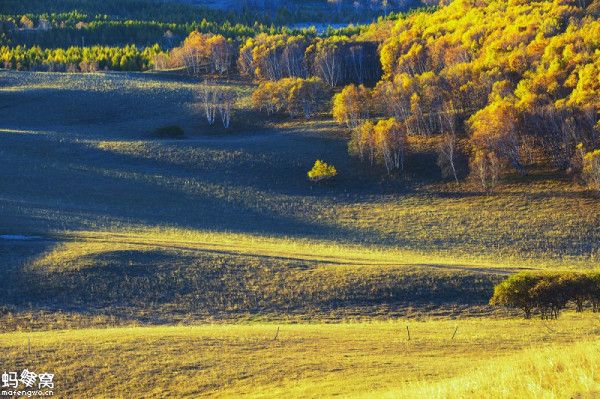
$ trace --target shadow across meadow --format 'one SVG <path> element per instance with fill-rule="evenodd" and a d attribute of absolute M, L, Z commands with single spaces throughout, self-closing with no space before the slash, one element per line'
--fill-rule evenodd
<path fill-rule="evenodd" d="M 302 194 L 310 193 L 310 187 L 291 188 L 287 193 L 277 193 L 265 186 L 254 186 L 256 174 L 262 173 L 264 166 L 247 167 L 245 174 L 234 166 L 219 164 L 217 159 L 210 170 L 197 169 L 99 149 L 84 142 L 61 140 L 37 134 L 4 134 L 2 138 L 5 155 L 0 162 L 4 172 L 0 177 L 0 183 L 4 188 L 0 218 L 12 233 L 21 233 L 63 230 L 81 230 L 110 229 L 121 225 L 166 226 L 189 229 L 211 230 L 275 235 L 341 238 L 352 236 L 350 231 L 302 218 L 318 213 L 324 206 L 320 200 Z M 281 173 L 281 181 L 291 180 L 286 176 L 294 167 L 288 165 Z M 269 181 L 270 176 L 262 176 L 263 180 Z M 253 154 L 248 161 L 253 164 Z"/>
<path fill-rule="evenodd" d="M 315 315 L 322 318 L 334 314 L 369 315 L 373 309 L 407 309 L 412 307 L 434 310 L 475 306 L 484 309 L 494 286 L 502 277 L 496 275 L 456 271 L 432 270 L 428 268 L 389 267 L 385 269 L 345 266 L 322 267 L 318 263 L 210 253 L 187 254 L 148 250 L 117 250 L 83 257 L 80 261 L 81 268 L 66 266 L 56 270 L 26 266 L 12 283 L 21 290 L 19 295 L 2 295 L 4 305 L 22 309 L 27 305 L 32 310 L 111 316 L 152 324 L 173 322 L 182 318 L 200 319 L 245 317 L 249 315 Z"/>

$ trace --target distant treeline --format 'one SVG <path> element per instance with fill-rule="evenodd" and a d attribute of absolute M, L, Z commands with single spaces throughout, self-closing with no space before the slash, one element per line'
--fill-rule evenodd
<path fill-rule="evenodd" d="M 117 46 L 129 45 L 148 46 L 158 43 L 164 47 L 171 48 L 193 31 L 220 34 L 228 38 L 240 40 L 261 33 L 292 33 L 288 27 L 300 23 L 302 27 L 310 24 L 331 23 L 353 21 L 363 23 L 379 18 L 397 19 L 405 12 L 424 5 L 421 1 L 359 1 L 354 3 L 346 1 L 302 3 L 298 1 L 254 0 L 240 1 L 235 10 L 214 10 L 184 3 L 149 0 L 106 1 L 102 2 L 86 0 L 82 1 L 58 0 L 51 2 L 36 0 L 25 2 L 5 0 L 0 8 L 0 45 L 11 45 L 39 46 L 43 48 L 64 48 L 72 46 L 100 45 Z M 357 34 L 361 28 L 352 27 L 339 30 L 334 34 Z M 394 9 L 403 11 L 389 11 Z"/>
<path fill-rule="evenodd" d="M 190 4 L 183 1 L 137 0 L 55 0 L 51 1 L 43 0 L 29 0 L 25 2 L 18 0 L 4 0 L 0 10 L 3 14 L 12 15 L 32 15 L 63 14 L 72 12 L 76 10 L 82 14 L 93 15 L 107 15 L 116 20 L 149 20 L 170 23 L 184 24 L 205 19 L 218 22 L 233 21 L 248 24 L 253 24 L 255 20 L 267 23 L 268 16 L 266 15 L 261 18 L 261 14 L 243 6 L 230 10 L 215 10 Z"/>
<path fill-rule="evenodd" d="M 489 302 L 493 305 L 501 305 L 520 309 L 524 312 L 525 318 L 530 318 L 533 312 L 537 311 L 543 319 L 556 319 L 569 302 L 574 305 L 576 310 L 581 313 L 587 305 L 595 312 L 600 311 L 600 273 L 534 273 L 524 272 L 512 276 L 495 287 L 493 296 Z"/>
<path fill-rule="evenodd" d="M 39 46 L 43 48 L 55 48 L 75 46 L 96 45 L 122 46 L 133 44 L 140 46 L 147 46 L 159 43 L 164 47 L 171 48 L 178 44 L 192 31 L 220 34 L 230 39 L 242 39 L 255 36 L 260 33 L 268 33 L 273 34 L 293 31 L 285 27 L 277 27 L 256 22 L 252 25 L 203 19 L 196 21 L 180 23 L 140 20 L 115 20 L 106 15 L 99 15 L 91 16 L 74 11 L 70 13 L 14 16 L 10 15 L 0 16 L 0 36 L 1 44 L 10 45 Z M 356 27 L 343 29 L 350 33 L 358 33 L 360 28 Z"/>
<path fill-rule="evenodd" d="M 39 46 L 0 47 L 0 64 L 5 68 L 21 70 L 76 71 L 116 70 L 121 71 L 143 71 L 151 68 L 164 69 L 185 68 L 191 75 L 202 76 L 209 74 L 228 75 L 239 75 L 259 81 L 274 81 L 284 78 L 302 78 L 317 77 L 331 87 L 352 83 L 375 83 L 381 75 L 377 43 L 353 37 L 335 35 L 328 37 L 321 37 L 310 31 L 305 31 L 299 34 L 281 33 L 274 34 L 262 33 L 246 40 L 232 40 L 222 35 L 193 31 L 181 45 L 170 50 L 157 44 L 142 49 L 132 45 L 121 47 L 99 46 L 73 46 L 66 49 L 45 49 Z"/>
<path fill-rule="evenodd" d="M 347 0 L 325 1 L 283 0 L 236 0 L 233 8 L 218 10 L 191 4 L 181 1 L 139 0 L 49 0 L 3 0 L 0 13 L 11 15 L 38 15 L 56 13 L 66 13 L 76 10 L 89 15 L 109 15 L 113 19 L 122 20 L 129 19 L 184 24 L 205 19 L 222 23 L 227 21 L 249 25 L 256 23 L 282 25 L 305 22 L 324 23 L 346 22 L 351 21 L 362 22 L 386 15 L 424 5 L 433 5 L 434 1 L 408 0 Z"/>
<path fill-rule="evenodd" d="M 92 72 L 102 70 L 125 71 L 144 71 L 150 69 L 154 58 L 162 52 L 159 46 L 147 47 L 143 49 L 139 49 L 134 45 L 122 47 L 94 46 L 88 47 L 70 47 L 66 49 L 43 49 L 37 46 L 29 48 L 19 46 L 12 48 L 4 46 L 0 47 L 0 63 L 6 68 L 20 70 L 51 71 L 58 72 Z"/>
<path fill-rule="evenodd" d="M 166 47 L 172 47 L 177 44 L 191 32 L 196 30 L 204 33 L 211 32 L 224 35 L 229 38 L 237 38 L 250 37 L 262 32 L 270 32 L 274 33 L 281 29 L 257 23 L 253 25 L 234 24 L 203 20 L 196 22 L 181 24 L 152 21 L 139 21 L 135 20 L 115 21 L 105 17 L 80 19 L 75 23 L 69 19 L 62 20 L 30 19 L 22 19 L 16 24 L 9 18 L 4 17 L 4 21 L 0 23 L 0 30 L 4 35 L 3 43 L 12 45 L 39 46 L 45 48 L 53 48 L 88 45 L 103 45 L 120 46 L 132 44 L 140 46 L 146 46 L 158 43 Z"/>

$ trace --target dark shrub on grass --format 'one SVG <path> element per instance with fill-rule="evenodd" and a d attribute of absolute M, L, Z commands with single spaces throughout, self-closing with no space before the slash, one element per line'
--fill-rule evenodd
<path fill-rule="evenodd" d="M 184 130 L 180 126 L 174 125 L 171 125 L 158 128 L 152 133 L 159 138 L 184 138 Z"/>

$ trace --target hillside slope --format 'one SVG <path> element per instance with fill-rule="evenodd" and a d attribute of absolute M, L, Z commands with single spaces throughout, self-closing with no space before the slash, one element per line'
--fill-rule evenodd
<path fill-rule="evenodd" d="M 600 238 L 598 202 L 581 187 L 546 172 L 517 178 L 490 196 L 468 186 L 455 187 L 427 170 L 431 155 L 422 152 L 410 160 L 414 174 L 406 180 L 379 182 L 346 155 L 346 137 L 328 121 L 280 123 L 262 128 L 244 127 L 225 135 L 207 129 L 195 109 L 194 79 L 152 74 L 67 74 L 0 72 L 4 87 L 0 91 L 2 192 L 0 202 L 0 254 L 3 264 L 2 294 L 9 313 L 57 311 L 69 318 L 112 315 L 123 322 L 141 321 L 145 323 L 228 318 L 304 319 L 309 318 L 337 320 L 353 317 L 385 317 L 418 313 L 457 314 L 491 314 L 486 304 L 494 284 L 505 274 L 524 269 L 586 269 L 597 267 Z M 308 182 L 305 174 L 315 159 L 323 159 L 336 165 L 340 175 L 332 184 L 319 185 Z M 157 139 L 152 130 L 173 123 L 185 128 L 185 139 Z M 238 84 L 243 112 L 251 87 Z M 26 313 L 6 325 L 8 330 L 20 327 L 30 314 Z"/>

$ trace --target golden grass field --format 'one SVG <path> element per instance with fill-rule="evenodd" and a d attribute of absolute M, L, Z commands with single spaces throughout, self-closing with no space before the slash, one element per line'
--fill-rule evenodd
<path fill-rule="evenodd" d="M 215 397 L 562 398 L 598 396 L 598 322 L 596 314 L 565 314 L 557 321 L 521 320 L 518 314 L 486 305 L 495 283 L 518 270 L 588 270 L 600 267 L 600 201 L 576 183 L 545 170 L 507 179 L 494 194 L 485 195 L 468 184 L 452 185 L 433 173 L 420 173 L 436 161 L 429 153 L 419 153 L 410 160 L 407 178 L 389 182 L 369 174 L 347 155 L 345 134 L 329 120 L 284 122 L 256 127 L 249 123 L 248 96 L 252 87 L 242 85 L 236 131 L 225 134 L 205 126 L 194 107 L 196 82 L 181 76 L 153 74 L 49 74 L 0 71 L 0 235 L 23 235 L 22 239 L 0 239 L 0 367 L 7 370 L 29 366 L 57 373 L 57 397 Z M 306 172 L 317 158 L 335 164 L 340 176 L 331 184 L 315 185 L 307 181 Z M 150 132 L 171 123 L 183 126 L 187 136 L 181 140 L 158 140 Z M 31 340 L 32 354 L 25 349 Z"/>
<path fill-rule="evenodd" d="M 1 334 L 0 346 L 3 366 L 18 369 L 27 365 L 39 370 L 54 370 L 58 384 L 56 390 L 66 397 L 269 397 L 303 398 L 307 397 L 390 398 L 517 398 L 548 398 L 591 397 L 600 393 L 598 319 L 589 315 L 566 314 L 559 321 L 548 324 L 540 320 L 488 319 L 403 321 L 323 324 L 247 324 L 90 329 L 43 332 Z M 27 354 L 28 338 L 31 343 L 31 354 Z M 407 325 L 412 339 L 407 338 Z"/>

